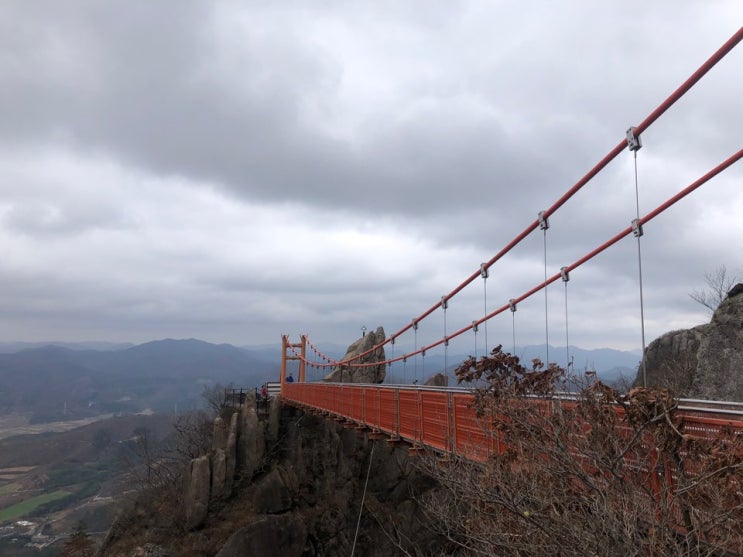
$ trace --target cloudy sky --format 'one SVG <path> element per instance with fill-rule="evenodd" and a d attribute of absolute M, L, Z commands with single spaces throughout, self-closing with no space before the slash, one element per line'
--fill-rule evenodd
<path fill-rule="evenodd" d="M 0 5 L 0 341 L 77 340 L 144 341 L 167 337 L 247 344 L 278 343 L 282 333 L 345 345 L 358 337 L 362 326 L 399 330 L 480 267 L 558 198 L 740 28 L 743 12 L 740 1 L 397 2 L 101 1 L 9 0 Z M 737 164 L 646 226 L 642 247 L 647 338 L 709 319 L 687 293 L 704 286 L 704 273 L 726 264 L 729 273 L 743 275 L 743 163 Z M 638 160 L 640 213 L 644 214 L 743 147 L 743 48 L 741 44 L 643 135 Z M 637 242 L 630 237 L 572 274 L 567 297 L 570 342 L 582 347 L 640 348 Z M 626 151 L 550 219 L 546 267 L 551 275 L 630 224 L 636 213 L 632 155 Z M 446 326 L 452 332 L 492 310 L 544 280 L 544 236 L 537 230 L 509 255 L 449 303 Z M 541 293 L 488 324 L 489 342 L 511 342 L 514 320 L 519 344 L 545 342 L 545 299 Z M 565 344 L 565 287 L 559 282 L 548 289 L 550 343 Z M 420 324 L 418 345 L 440 338 L 444 327 L 442 310 Z M 457 351 L 468 352 L 476 339 L 470 333 L 457 340 Z"/>

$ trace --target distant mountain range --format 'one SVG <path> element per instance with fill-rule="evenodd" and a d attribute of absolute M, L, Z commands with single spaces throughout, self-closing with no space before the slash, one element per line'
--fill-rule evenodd
<path fill-rule="evenodd" d="M 624 351 L 606 348 L 594 349 L 586 349 L 570 346 L 569 353 L 574 373 L 581 374 L 587 371 L 595 371 L 598 377 L 609 384 L 623 379 L 633 380 L 641 359 L 641 351 Z M 516 346 L 516 354 L 525 366 L 530 367 L 532 359 L 538 358 L 544 362 L 551 361 L 565 368 L 568 358 L 565 346 L 551 346 L 543 345 Z M 418 361 L 419 370 L 424 367 L 425 375 L 422 380 L 435 373 L 444 371 L 445 358 L 440 348 L 426 356 L 424 365 L 419 354 Z M 341 359 L 345 353 L 345 348 L 338 345 L 326 344 L 317 346 L 324 353 L 331 357 Z M 451 372 L 470 355 L 449 353 L 446 359 L 447 372 Z M 402 380 L 402 371 L 393 367 L 390 381 L 395 382 Z M 397 356 L 405 351 L 413 351 L 412 347 L 397 346 L 395 352 Z M 407 370 L 408 379 L 412 378 L 410 369 Z"/>
<path fill-rule="evenodd" d="M 227 344 L 213 344 L 194 339 L 180 340 L 166 339 L 138 345 L 107 343 L 20 343 L 0 345 L 0 414 L 17 413 L 31 414 L 36 422 L 82 418 L 107 413 L 135 413 L 147 410 L 170 412 L 193 408 L 202 405 L 201 395 L 206 387 L 231 384 L 237 388 L 253 388 L 268 380 L 278 380 L 280 364 L 280 346 L 237 347 Z M 633 378 L 640 358 L 638 353 L 608 349 L 586 350 L 570 346 L 570 353 L 576 373 L 591 370 L 606 382 Z M 444 355 L 436 352 L 419 361 L 421 380 L 444 369 Z M 517 355 L 528 364 L 536 356 L 546 362 L 546 346 L 517 347 Z M 565 347 L 549 347 L 549 359 L 564 366 L 567 357 Z M 338 345 L 325 345 L 318 348 L 331 357 L 341 359 L 346 349 Z M 388 376 L 390 382 L 412 381 L 412 377 L 403 377 L 402 365 L 394 365 Z M 467 355 L 448 354 L 446 367 L 450 373 Z"/>
<path fill-rule="evenodd" d="M 146 410 L 169 412 L 200 406 L 203 389 L 218 383 L 223 385 L 232 384 L 238 388 L 253 388 L 268 380 L 279 378 L 280 348 L 251 350 L 225 344 L 217 345 L 193 339 L 183 340 L 166 339 L 128 347 L 117 345 L 105 350 L 76 349 L 55 345 L 25 348 L 15 352 L 0 354 L 0 413 L 32 413 L 34 422 L 78 418 L 107 413 L 134 413 Z"/>

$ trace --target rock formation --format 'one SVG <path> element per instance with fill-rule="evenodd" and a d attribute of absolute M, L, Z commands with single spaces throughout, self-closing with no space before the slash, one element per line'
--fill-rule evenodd
<path fill-rule="evenodd" d="M 675 393 L 685 395 L 690 393 L 698 365 L 697 354 L 704 334 L 709 328 L 709 323 L 689 329 L 673 331 L 665 334 L 651 342 L 646 348 L 644 362 L 647 378 L 647 384 L 667 388 Z M 641 386 L 643 382 L 642 373 L 641 366 L 634 386 Z"/>
<path fill-rule="evenodd" d="M 379 347 L 372 352 L 358 359 L 353 358 L 368 351 L 385 340 L 385 334 L 383 329 L 380 325 L 375 332 L 369 332 L 350 345 L 341 361 L 351 361 L 355 364 L 367 364 L 362 367 L 347 365 L 341 365 L 334 368 L 332 372 L 325 377 L 323 381 L 334 382 L 365 383 L 383 383 L 386 376 L 386 365 L 377 363 L 385 361 L 385 352 L 383 347 Z"/>
<path fill-rule="evenodd" d="M 180 523 L 178 507 L 164 512 L 158 503 L 138 506 L 133 514 L 116 522 L 99 553 L 108 557 L 130 557 L 135 554 L 180 557 L 203 555 L 234 557 L 245 555 L 280 555 L 284 557 L 350 555 L 353 548 L 362 495 L 364 502 L 356 552 L 361 557 L 387 556 L 404 553 L 426 555 L 450 554 L 448 542 L 426 526 L 429 521 L 417 502 L 437 485 L 413 464 L 407 447 L 371 439 L 369 434 L 282 404 L 275 398 L 266 420 L 257 420 L 253 397 L 241 407 L 237 418 L 230 417 L 228 429 L 220 418 L 214 430 L 216 440 L 208 454 L 192 460 L 188 470 L 182 506 L 184 521 Z M 227 477 L 232 440 L 235 439 L 236 469 L 233 483 Z M 392 542 L 388 532 L 394 532 L 398 539 Z M 237 424 L 237 432 L 232 433 L 232 423 Z"/>
<path fill-rule="evenodd" d="M 702 339 L 697 354 L 698 364 L 690 395 L 696 398 L 743 401 L 743 283 L 739 283 L 731 291 L 715 312 L 711 322 Z"/>
<path fill-rule="evenodd" d="M 669 388 L 678 395 L 693 398 L 739 401 L 743 401 L 743 326 L 743 283 L 739 283 L 729 293 L 714 313 L 710 323 L 687 330 L 674 331 L 661 336 L 647 347 L 644 359 L 648 384 Z M 642 365 L 635 381 L 635 385 L 642 385 Z"/>
<path fill-rule="evenodd" d="M 195 528 L 201 525 L 207 516 L 211 488 L 210 460 L 208 456 L 202 456 L 191 461 L 187 482 L 187 486 L 184 500 L 185 512 L 186 528 L 191 529 Z"/>

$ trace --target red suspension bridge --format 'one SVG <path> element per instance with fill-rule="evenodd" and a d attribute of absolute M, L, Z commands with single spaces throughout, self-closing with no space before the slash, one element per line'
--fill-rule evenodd
<path fill-rule="evenodd" d="M 477 315 L 459 329 L 447 330 L 446 314 L 449 303 L 469 285 L 480 278 L 485 283 L 494 265 L 535 231 L 542 230 L 546 238 L 550 218 L 580 190 L 588 185 L 610 162 L 627 149 L 634 155 L 636 169 L 637 152 L 642 148 L 641 135 L 699 81 L 743 39 L 742 27 L 667 98 L 640 123 L 628 129 L 622 140 L 561 196 L 496 253 L 440 299 L 380 343 L 355 357 L 341 361 L 324 354 L 304 335 L 295 344 L 286 336 L 282 337 L 281 397 L 283 401 L 336 418 L 394 440 L 405 441 L 416 447 L 425 447 L 479 461 L 498 453 L 508 441 L 492 433 L 473 409 L 474 394 L 469 390 L 457 388 L 430 388 L 413 385 L 367 385 L 307 381 L 307 368 L 327 370 L 341 366 L 347 369 L 362 368 L 371 365 L 365 358 L 389 345 L 392 356 L 373 365 L 389 365 L 424 356 L 434 348 L 443 347 L 445 354 L 451 340 L 466 334 L 474 334 L 492 318 L 507 311 L 515 312 L 521 302 L 541 292 L 556 281 L 568 282 L 573 271 L 630 235 L 636 237 L 641 316 L 643 312 L 641 242 L 643 226 L 659 215 L 670 210 L 686 196 L 708 183 L 743 157 L 743 149 L 738 150 L 643 216 L 639 210 L 630 224 L 551 276 L 547 274 L 546 260 L 543 280 L 484 315 Z M 743 436 L 743 404 L 681 400 L 677 411 L 682 434 L 710 440 L 718 438 L 722 432 Z M 419 324 L 439 311 L 443 312 L 443 335 L 433 342 L 418 347 L 417 332 Z M 412 332 L 414 338 L 413 349 L 394 356 L 394 347 L 402 336 Z M 289 360 L 298 362 L 298 382 L 285 382 Z M 653 481 L 661 481 L 662 472 L 648 471 Z M 550 404 L 570 403 L 570 397 L 553 399 Z M 645 350 L 644 315 L 641 320 L 643 350 Z"/>

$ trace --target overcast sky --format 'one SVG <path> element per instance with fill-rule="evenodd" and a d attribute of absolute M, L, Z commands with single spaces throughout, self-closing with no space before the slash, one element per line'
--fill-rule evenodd
<path fill-rule="evenodd" d="M 97 340 L 140 342 L 167 337 L 247 344 L 278 343 L 282 333 L 346 345 L 359 336 L 361 326 L 395 332 L 436 302 L 490 258 L 556 200 L 740 28 L 743 12 L 741 1 L 388 2 L 106 1 L 8 0 L 0 6 L 0 341 Z M 704 273 L 726 264 L 729 273 L 743 276 L 743 163 L 739 163 L 644 227 L 642 257 L 647 341 L 668 330 L 697 325 L 710 317 L 687 294 L 704 286 Z M 743 47 L 739 46 L 643 135 L 638 158 L 640 213 L 644 214 L 743 147 Z M 641 348 L 637 244 L 632 236 L 572 274 L 568 287 L 569 342 L 581 347 Z M 628 225 L 636 213 L 632 155 L 627 151 L 549 220 L 547 266 L 550 276 Z M 467 325 L 492 310 L 544 280 L 543 235 L 538 230 L 492 269 L 485 288 L 480 278 L 449 303 L 447 331 Z M 545 342 L 545 299 L 541 293 L 521 305 L 515 317 L 518 344 Z M 565 343 L 565 287 L 558 282 L 548 290 L 550 343 Z M 513 320 L 508 312 L 488 324 L 489 343 L 511 343 Z M 420 324 L 418 345 L 443 336 L 442 310 Z M 474 334 L 452 341 L 457 352 L 473 351 Z"/>

